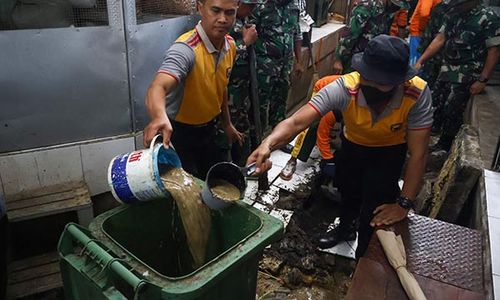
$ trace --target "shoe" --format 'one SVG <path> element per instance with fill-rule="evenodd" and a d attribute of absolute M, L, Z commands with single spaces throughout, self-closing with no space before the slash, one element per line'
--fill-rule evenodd
<path fill-rule="evenodd" d="M 279 175 L 281 179 L 287 181 L 291 180 L 296 169 L 297 161 L 296 159 L 290 159 L 282 170 Z"/>
<path fill-rule="evenodd" d="M 338 225 L 337 227 L 323 235 L 318 241 L 318 247 L 321 249 L 328 249 L 333 247 L 339 243 L 344 241 L 348 241 L 355 240 L 356 238 L 356 232 L 354 228 L 350 228 L 349 230 L 343 229 L 341 229 Z"/>
<path fill-rule="evenodd" d="M 286 153 L 291 154 L 292 150 L 293 150 L 293 146 L 290 144 L 286 144 L 280 148 L 280 150 Z"/>

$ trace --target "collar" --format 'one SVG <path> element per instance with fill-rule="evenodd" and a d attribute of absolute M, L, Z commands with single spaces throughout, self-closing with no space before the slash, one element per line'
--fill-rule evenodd
<path fill-rule="evenodd" d="M 199 21 L 195 28 L 200 36 L 201 39 L 207 49 L 211 54 L 220 52 L 215 47 L 208 37 L 201 24 L 201 21 Z M 228 38 L 224 38 L 224 45 L 222 49 L 224 53 L 228 51 L 230 47 L 229 43 L 227 39 Z"/>

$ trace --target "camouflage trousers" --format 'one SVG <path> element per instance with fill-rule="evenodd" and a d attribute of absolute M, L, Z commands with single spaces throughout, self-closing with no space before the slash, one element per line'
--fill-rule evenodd
<path fill-rule="evenodd" d="M 260 116 L 263 133 L 269 132 L 273 128 L 286 117 L 286 108 L 288 93 L 290 86 L 290 78 L 291 66 L 286 65 L 284 66 L 276 66 L 280 71 L 274 73 L 278 75 L 271 75 L 264 72 L 257 71 L 257 79 L 259 87 Z"/>
<path fill-rule="evenodd" d="M 216 143 L 221 150 L 230 154 L 232 162 L 240 166 L 244 166 L 251 151 L 251 130 L 253 126 L 251 126 L 252 116 L 251 103 L 249 95 L 249 78 L 233 78 L 228 87 L 228 103 L 231 121 L 237 130 L 245 135 L 244 143 L 241 146 L 238 142 L 230 143 L 228 138 L 223 130 L 221 121 L 218 122 L 217 129 Z"/>
<path fill-rule="evenodd" d="M 451 145 L 455 136 L 458 132 L 463 122 L 464 112 L 471 95 L 470 94 L 469 90 L 471 83 L 456 83 L 437 80 L 432 91 L 434 114 L 434 123 L 433 127 L 437 129 L 441 129 L 441 133 L 439 142 L 448 149 Z"/>
<path fill-rule="evenodd" d="M 427 62 L 423 65 L 421 75 L 422 73 L 422 78 L 427 82 L 429 89 L 433 89 L 434 85 L 436 82 L 441 66 L 441 59 L 435 59 L 433 58 Z"/>

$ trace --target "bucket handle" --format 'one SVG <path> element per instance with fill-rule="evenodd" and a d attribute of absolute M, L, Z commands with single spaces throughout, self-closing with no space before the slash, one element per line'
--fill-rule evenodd
<path fill-rule="evenodd" d="M 162 137 L 162 135 L 160 134 L 158 134 L 154 136 L 151 142 L 149 147 L 152 153 L 153 151 L 153 149 L 156 143 L 157 143 L 157 139 L 160 137 Z"/>

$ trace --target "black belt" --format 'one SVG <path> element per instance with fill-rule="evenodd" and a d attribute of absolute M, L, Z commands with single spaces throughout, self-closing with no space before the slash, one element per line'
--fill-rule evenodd
<path fill-rule="evenodd" d="M 172 126 L 174 127 L 199 129 L 211 127 L 215 126 L 217 122 L 217 117 L 206 123 L 200 124 L 188 124 L 180 122 L 173 120 L 171 122 Z"/>

